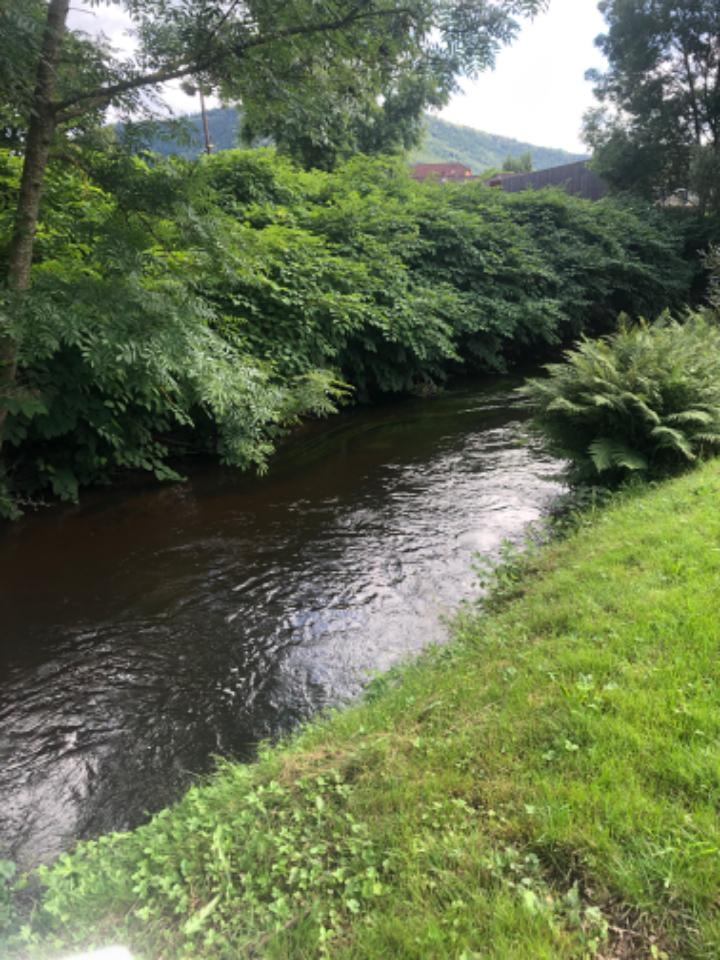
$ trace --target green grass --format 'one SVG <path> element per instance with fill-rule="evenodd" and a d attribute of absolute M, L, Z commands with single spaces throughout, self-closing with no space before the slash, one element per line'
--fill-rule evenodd
<path fill-rule="evenodd" d="M 44 901 L 32 920 L 37 955 L 79 944 L 125 942 L 142 957 L 378 958 L 503 958 L 718 958 L 720 954 L 720 673 L 718 604 L 720 600 L 720 464 L 713 461 L 690 475 L 629 497 L 605 510 L 563 542 L 543 549 L 519 578 L 517 566 L 502 576 L 504 603 L 489 615 L 468 611 L 457 620 L 454 643 L 375 683 L 366 702 L 311 725 L 287 745 L 264 752 L 256 766 L 225 766 L 211 782 L 190 791 L 180 804 L 134 832 L 87 844 L 43 874 Z"/>

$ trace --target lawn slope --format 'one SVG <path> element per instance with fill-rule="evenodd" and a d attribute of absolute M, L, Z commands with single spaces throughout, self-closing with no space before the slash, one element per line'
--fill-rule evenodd
<path fill-rule="evenodd" d="M 132 833 L 81 847 L 45 874 L 44 908 L 34 918 L 39 956 L 61 944 L 127 942 L 143 957 L 389 958 L 503 958 L 717 958 L 720 954 L 720 828 L 720 675 L 718 602 L 720 598 L 720 467 L 716 461 L 685 477 L 629 497 L 585 523 L 571 538 L 543 550 L 521 577 L 503 576 L 505 602 L 484 617 L 470 609 L 456 624 L 454 642 L 374 684 L 367 702 L 311 725 L 288 745 L 264 753 L 254 767 L 225 766 L 211 783 L 191 790 L 180 804 Z"/>

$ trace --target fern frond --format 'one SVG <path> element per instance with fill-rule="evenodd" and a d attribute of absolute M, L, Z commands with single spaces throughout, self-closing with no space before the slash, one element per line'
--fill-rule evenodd
<path fill-rule="evenodd" d="M 697 459 L 691 443 L 688 439 L 682 432 L 669 427 L 661 426 L 654 428 L 651 432 L 651 436 L 658 441 L 660 446 L 668 447 L 683 455 L 687 459 L 691 461 Z"/>
<path fill-rule="evenodd" d="M 546 410 L 549 412 L 563 412 L 573 414 L 585 413 L 585 408 L 581 405 L 574 402 L 565 397 L 561 396 L 555 398 L 547 405 Z"/>
<path fill-rule="evenodd" d="M 597 472 L 602 473 L 615 468 L 621 468 L 631 471 L 644 471 L 648 469 L 648 461 L 638 452 L 632 450 L 625 445 L 607 438 L 600 438 L 590 443 L 589 452 Z"/>
<path fill-rule="evenodd" d="M 665 423 L 694 424 L 707 425 L 715 422 L 715 417 L 711 414 L 704 410 L 695 409 L 667 415 L 665 418 Z"/>
<path fill-rule="evenodd" d="M 647 470 L 649 465 L 647 459 L 639 453 L 632 451 L 627 448 L 617 446 L 614 452 L 614 461 L 616 466 L 624 468 L 631 471 L 638 471 L 643 472 Z"/>
<path fill-rule="evenodd" d="M 612 441 L 606 438 L 598 438 L 589 445 L 588 452 L 598 473 L 602 473 L 612 468 L 613 464 L 613 445 Z"/>

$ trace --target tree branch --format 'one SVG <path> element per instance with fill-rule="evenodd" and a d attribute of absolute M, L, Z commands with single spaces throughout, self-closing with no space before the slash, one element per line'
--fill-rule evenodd
<path fill-rule="evenodd" d="M 94 108 L 108 103 L 117 97 L 143 87 L 154 86 L 171 80 L 178 79 L 203 71 L 212 65 L 211 53 L 205 52 L 192 61 L 172 64 L 147 74 L 136 76 L 96 90 L 76 93 L 53 105 L 53 109 L 57 123 L 64 123 Z M 336 19 L 319 23 L 299 25 L 278 30 L 271 34 L 252 38 L 237 46 L 234 53 L 239 59 L 250 50 L 298 36 L 305 36 L 338 31 L 358 22 L 370 19 L 413 16 L 415 11 L 406 7 L 381 10 L 362 10 L 373 0 L 361 0 L 347 14 Z"/>

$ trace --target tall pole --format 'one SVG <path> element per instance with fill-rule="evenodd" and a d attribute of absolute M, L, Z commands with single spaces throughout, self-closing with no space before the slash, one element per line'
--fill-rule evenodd
<path fill-rule="evenodd" d="M 212 145 L 210 138 L 207 112 L 202 87 L 199 87 L 199 92 L 204 141 L 204 149 L 206 154 L 211 154 L 212 150 Z"/>

